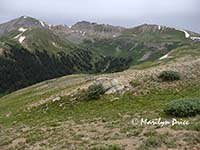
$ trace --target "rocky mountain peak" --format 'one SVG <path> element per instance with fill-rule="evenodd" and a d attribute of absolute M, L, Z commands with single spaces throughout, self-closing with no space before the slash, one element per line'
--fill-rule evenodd
<path fill-rule="evenodd" d="M 16 30 L 22 27 L 45 27 L 47 26 L 44 22 L 28 16 L 22 16 L 20 17 L 7 22 L 0 25 L 0 35 L 4 34 L 11 31 Z"/>

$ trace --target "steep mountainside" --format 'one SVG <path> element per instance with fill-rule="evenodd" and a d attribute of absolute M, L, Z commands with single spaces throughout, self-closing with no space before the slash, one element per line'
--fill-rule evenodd
<path fill-rule="evenodd" d="M 0 72 L 1 76 L 0 81 L 0 90 L 3 92 L 7 90 L 11 91 L 42 81 L 52 78 L 74 73 L 85 73 L 106 72 L 110 72 L 119 71 L 127 68 L 129 62 L 126 59 L 109 57 L 104 57 L 100 55 L 96 55 L 96 54 L 90 51 L 79 48 L 78 47 L 71 49 L 71 51 L 67 53 L 64 51 L 57 52 L 56 54 L 49 54 L 48 51 L 42 50 L 37 49 L 32 52 L 24 48 L 17 44 L 5 43 L 0 42 L 0 47 L 1 52 L 0 57 Z"/>
<path fill-rule="evenodd" d="M 133 65 L 140 64 L 149 61 L 156 61 L 167 57 L 170 51 L 176 50 L 187 47 L 189 51 L 192 47 L 199 48 L 199 35 L 192 32 L 155 25 L 143 25 L 133 28 L 128 29 L 121 27 L 87 22 L 85 21 L 79 22 L 70 27 L 63 25 L 51 26 L 34 18 L 21 16 L 21 17 L 0 25 L 0 73 L 2 77 L 0 79 L 0 91 L 2 92 L 15 90 L 44 80 L 75 73 L 97 73 L 123 71 Z"/>
<path fill-rule="evenodd" d="M 142 25 L 135 28 L 123 30 L 123 31 L 120 36 L 114 38 L 94 39 L 90 40 L 88 39 L 83 41 L 81 45 L 85 48 L 91 49 L 96 52 L 106 56 L 121 56 L 126 58 L 128 57 L 132 60 L 132 64 L 138 64 L 145 61 L 150 61 L 158 59 L 166 54 L 173 49 L 181 46 L 186 45 L 192 46 L 195 42 L 191 39 L 185 37 L 185 33 L 182 31 L 175 29 L 162 26 L 154 25 Z"/>
<path fill-rule="evenodd" d="M 13 30 L 15 30 L 21 27 L 47 27 L 47 25 L 43 22 L 38 20 L 31 17 L 21 16 L 21 17 L 10 21 L 2 24 L 0 24 L 0 35 L 2 35 L 9 32 Z"/>
<path fill-rule="evenodd" d="M 69 74 L 76 73 L 88 73 L 107 72 L 111 72 L 120 71 L 125 69 L 129 67 L 130 60 L 125 58 L 109 56 L 105 57 L 90 50 L 84 49 L 62 37 L 62 35 L 58 34 L 49 28 L 49 26 L 43 26 L 38 20 L 37 22 L 41 24 L 39 25 L 32 24 L 30 23 L 36 21 L 36 19 L 20 17 L 18 20 L 10 21 L 14 24 L 12 28 L 9 27 L 11 23 L 9 21 L 7 27 L 11 32 L 7 32 L 0 37 L 0 73 L 2 77 L 0 79 L 0 91 L 2 92 L 15 90 L 38 82 L 57 77 Z M 17 23 L 23 20 L 23 23 Z M 20 24 L 22 26 L 17 26 Z"/>

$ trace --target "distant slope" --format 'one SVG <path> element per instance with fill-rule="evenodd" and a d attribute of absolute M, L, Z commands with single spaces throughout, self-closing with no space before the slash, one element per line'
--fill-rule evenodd
<path fill-rule="evenodd" d="M 23 16 L 0 25 L 0 75 L 2 76 L 0 79 L 0 92 L 11 91 L 36 83 L 49 79 L 75 73 L 98 73 L 122 71 L 129 68 L 132 65 L 136 65 L 151 61 L 154 62 L 166 57 L 170 51 L 187 47 L 189 52 L 195 44 L 196 50 L 199 47 L 198 40 L 199 35 L 193 32 L 155 25 L 149 25 L 145 24 L 134 28 L 127 29 L 122 27 L 92 23 L 84 21 L 77 23 L 71 27 L 63 25 L 52 26 L 33 18 Z"/>
<path fill-rule="evenodd" d="M 82 49 L 77 47 L 78 48 L 71 49 L 71 52 L 67 53 L 63 51 L 57 52 L 56 55 L 50 55 L 47 51 L 43 51 L 35 50 L 33 53 L 28 50 L 15 43 L 2 43 L 1 41 L 0 46 L 1 53 L 0 56 L 0 72 L 1 76 L 0 81 L 0 91 L 4 92 L 5 91 L 12 91 L 38 82 L 57 77 L 70 74 L 77 73 L 88 73 L 105 72 L 109 72 L 120 71 L 126 69 L 128 65 L 129 61 L 121 58 L 105 57 L 96 54 L 90 51 Z"/>
<path fill-rule="evenodd" d="M 5 23 L 1 24 L 0 25 L 0 36 L 4 34 L 17 29 L 21 27 L 43 27 L 47 26 L 47 25 L 43 23 L 43 22 L 31 17 L 22 16 L 18 18 L 17 18 Z"/>
<path fill-rule="evenodd" d="M 57 33 L 61 34 L 64 37 L 72 42 L 76 43 L 80 43 L 85 39 L 92 39 L 96 38 L 100 39 L 105 38 L 112 38 L 121 35 L 121 32 L 125 30 L 125 28 L 117 26 L 108 25 L 102 24 L 92 23 L 85 21 L 80 21 L 82 22 L 77 22 L 77 23 L 70 27 L 64 26 L 62 25 L 52 26 L 50 29 Z"/>
<path fill-rule="evenodd" d="M 36 50 L 43 51 L 47 51 L 49 54 L 52 53 L 56 54 L 55 53 L 63 51 L 68 52 L 72 49 L 76 47 L 74 44 L 64 39 L 58 35 L 57 35 L 50 30 L 46 28 L 34 27 L 22 27 L 15 30 L 14 30 L 5 34 L 1 37 L 0 38 L 1 41 L 6 42 L 14 42 L 19 44 L 30 51 L 32 51 L 32 52 Z"/>
<path fill-rule="evenodd" d="M 2 77 L 0 79 L 0 92 L 11 91 L 36 83 L 49 79 L 75 73 L 89 73 L 110 72 L 121 71 L 129 67 L 130 60 L 118 57 L 105 57 L 92 51 L 82 48 L 66 40 L 55 34 L 49 29 L 43 28 L 33 27 L 35 28 L 20 28 L 16 30 L 9 32 L 0 38 L 0 73 Z"/>
<path fill-rule="evenodd" d="M 178 47 L 185 45 L 193 45 L 194 42 L 190 39 L 189 38 L 185 38 L 185 36 L 184 32 L 171 28 L 164 27 L 156 25 L 146 25 L 146 24 L 131 29 L 127 29 L 122 32 L 120 36 L 114 38 L 94 39 L 90 40 L 88 39 L 83 41 L 81 45 L 85 48 L 91 49 L 103 55 L 108 56 L 118 56 L 126 58 L 128 57 L 132 60 L 132 64 L 137 64 L 141 63 L 145 61 L 150 61 L 158 59 L 166 54 L 171 50 Z"/>

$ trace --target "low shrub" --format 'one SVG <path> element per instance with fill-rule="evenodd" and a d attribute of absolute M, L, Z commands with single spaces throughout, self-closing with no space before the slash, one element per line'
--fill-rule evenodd
<path fill-rule="evenodd" d="M 180 74 L 177 72 L 169 70 L 170 71 L 164 71 L 159 74 L 158 78 L 162 79 L 164 81 L 171 81 L 180 80 Z"/>
<path fill-rule="evenodd" d="M 162 139 L 159 137 L 155 136 L 151 136 L 147 138 L 145 142 L 145 146 L 148 147 L 159 147 L 162 143 Z"/>
<path fill-rule="evenodd" d="M 136 87 L 140 85 L 141 83 L 137 80 L 134 80 L 130 81 L 130 83 L 132 87 Z"/>
<path fill-rule="evenodd" d="M 101 95 L 105 93 L 105 91 L 102 85 L 103 84 L 94 84 L 90 86 L 89 86 L 85 93 L 85 96 L 87 100 L 94 99 L 98 99 Z"/>
<path fill-rule="evenodd" d="M 89 150 L 122 150 L 122 147 L 114 144 L 115 145 L 109 145 L 94 147 Z"/>
<path fill-rule="evenodd" d="M 200 99 L 196 98 L 189 98 L 191 99 L 186 99 L 176 100 L 169 103 L 165 106 L 164 111 L 167 114 L 172 115 L 178 117 L 183 117 L 196 116 L 194 115 L 200 114 Z"/>

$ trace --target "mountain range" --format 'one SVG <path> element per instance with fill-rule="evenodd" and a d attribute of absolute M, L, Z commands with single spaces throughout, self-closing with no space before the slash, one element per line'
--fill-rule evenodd
<path fill-rule="evenodd" d="M 167 60 L 173 60 L 174 56 L 180 54 L 180 51 L 186 53 L 195 50 L 199 50 L 200 46 L 200 34 L 185 30 L 172 28 L 166 26 L 145 24 L 132 28 L 128 28 L 103 24 L 92 23 L 85 21 L 78 22 L 72 26 L 60 25 L 50 25 L 37 19 L 30 17 L 23 16 L 7 22 L 0 25 L 0 92 L 9 92 L 46 80 L 65 75 L 83 73 L 108 73 L 122 71 L 132 66 L 149 62 L 156 62 L 163 63 Z"/>

